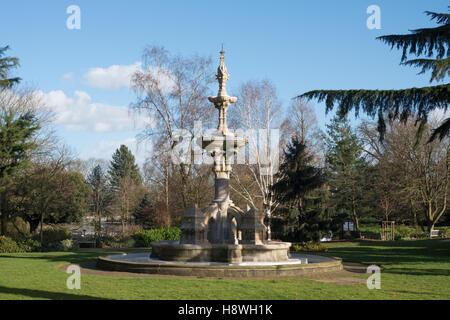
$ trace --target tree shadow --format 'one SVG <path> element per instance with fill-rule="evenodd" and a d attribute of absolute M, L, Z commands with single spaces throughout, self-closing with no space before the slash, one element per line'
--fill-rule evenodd
<path fill-rule="evenodd" d="M 40 260 L 52 262 L 58 262 L 77 263 L 96 260 L 100 256 L 119 254 L 123 253 L 144 252 L 150 252 L 150 249 L 125 249 L 109 250 L 107 251 L 99 249 L 98 251 L 74 251 L 64 252 L 64 255 L 60 252 L 46 252 L 20 253 L 12 255 L 8 255 L 4 254 L 0 255 L 0 258 L 17 259 L 21 259 Z"/>
<path fill-rule="evenodd" d="M 342 258 L 346 261 L 352 261 L 385 265 L 408 263 L 416 264 L 419 263 L 450 263 L 450 245 L 434 240 L 420 240 L 418 241 L 378 242 L 368 241 L 358 241 L 356 246 L 348 247 L 331 247 L 328 254 L 337 256 Z"/>
<path fill-rule="evenodd" d="M 434 268 L 432 269 L 426 268 L 428 269 L 408 268 L 390 268 L 384 272 L 387 272 L 385 273 L 400 274 L 416 275 L 421 276 L 450 276 L 450 269 L 438 269 Z"/>
<path fill-rule="evenodd" d="M 81 295 L 65 293 L 61 292 L 52 292 L 40 290 L 31 289 L 15 288 L 0 286 L 0 293 L 26 296 L 31 298 L 35 298 L 55 300 L 110 300 L 103 298 L 85 295 Z"/>

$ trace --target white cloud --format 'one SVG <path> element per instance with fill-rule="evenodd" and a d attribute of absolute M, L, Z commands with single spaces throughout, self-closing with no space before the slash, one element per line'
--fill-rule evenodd
<path fill-rule="evenodd" d="M 130 86 L 131 78 L 134 72 L 141 69 L 141 62 L 137 62 L 130 65 L 113 65 L 107 68 L 91 68 L 84 76 L 90 86 L 97 88 L 105 89 L 110 90 L 116 90 L 121 88 Z"/>
<path fill-rule="evenodd" d="M 90 97 L 85 91 L 75 91 L 74 96 L 69 98 L 62 90 L 57 90 L 46 93 L 40 91 L 36 94 L 40 94 L 44 102 L 55 114 L 55 124 L 64 126 L 66 130 L 102 132 L 113 132 L 137 130 L 145 127 L 145 122 L 143 118 L 134 119 L 128 108 L 124 106 L 114 106 L 98 102 L 92 102 Z"/>
<path fill-rule="evenodd" d="M 107 68 L 102 68 L 98 67 L 90 69 L 84 76 L 88 83 L 91 87 L 112 90 L 117 90 L 123 87 L 130 87 L 133 74 L 137 71 L 144 72 L 153 78 L 158 79 L 158 83 L 161 89 L 165 92 L 173 90 L 175 85 L 170 70 L 150 66 L 144 71 L 141 62 L 137 62 L 130 65 L 113 65 Z"/>
<path fill-rule="evenodd" d="M 62 77 L 62 80 L 72 80 L 74 75 L 74 73 L 72 72 L 68 72 L 70 73 L 67 73 L 63 75 L 62 75 L 61 79 Z"/>

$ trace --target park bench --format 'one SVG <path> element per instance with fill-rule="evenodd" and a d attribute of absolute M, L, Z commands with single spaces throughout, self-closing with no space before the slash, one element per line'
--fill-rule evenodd
<path fill-rule="evenodd" d="M 77 241 L 80 247 L 90 247 L 95 248 L 96 246 L 96 241 L 95 237 L 88 235 L 85 234 L 85 232 L 73 231 L 71 234 L 73 240 Z"/>
<path fill-rule="evenodd" d="M 446 236 L 446 234 L 445 230 L 441 230 L 435 229 L 437 230 L 432 230 L 430 235 L 432 239 L 433 238 L 444 237 Z"/>

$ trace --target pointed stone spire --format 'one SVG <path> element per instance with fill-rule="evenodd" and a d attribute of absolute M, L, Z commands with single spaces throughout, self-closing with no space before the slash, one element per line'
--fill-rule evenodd
<path fill-rule="evenodd" d="M 233 103 L 237 101 L 237 98 L 228 96 L 226 89 L 226 83 L 229 78 L 229 74 L 225 65 L 224 51 L 222 46 L 220 60 L 220 64 L 217 70 L 216 77 L 219 84 L 219 89 L 217 97 L 210 97 L 208 98 L 215 106 L 219 111 L 219 123 L 218 130 L 223 134 L 228 134 L 228 130 L 226 120 L 226 111 L 229 106 Z"/>
<path fill-rule="evenodd" d="M 229 78 L 229 75 L 227 69 L 225 65 L 225 60 L 224 56 L 225 52 L 223 51 L 223 47 L 222 45 L 222 49 L 220 52 L 221 56 L 220 57 L 220 64 L 217 70 L 216 77 L 218 81 L 219 85 L 219 89 L 218 96 L 227 96 L 226 87 L 226 82 Z"/>

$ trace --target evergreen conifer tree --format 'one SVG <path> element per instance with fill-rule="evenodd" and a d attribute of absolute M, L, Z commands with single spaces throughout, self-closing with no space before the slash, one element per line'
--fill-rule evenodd
<path fill-rule="evenodd" d="M 19 83 L 21 79 L 18 77 L 9 78 L 9 76 L 10 70 L 19 66 L 19 62 L 18 58 L 12 57 L 2 57 L 6 54 L 4 53 L 9 49 L 9 46 L 1 47 L 0 48 L 0 90 L 2 89 L 9 88 L 15 84 Z"/>
<path fill-rule="evenodd" d="M 353 131 L 346 117 L 335 116 L 327 127 L 327 137 L 326 141 L 327 149 L 326 159 L 328 172 L 328 181 L 331 193 L 331 201 L 337 212 L 347 211 L 348 215 L 353 218 L 357 230 L 359 230 L 359 214 L 362 209 L 364 201 L 364 172 L 366 172 L 367 164 L 363 156 L 363 151 L 361 143 L 356 135 Z"/>
<path fill-rule="evenodd" d="M 285 152 L 285 160 L 280 167 L 280 173 L 282 177 L 273 187 L 273 191 L 283 204 L 280 210 L 283 222 L 282 225 L 282 237 L 291 240 L 304 242 L 311 241 L 318 242 L 323 234 L 329 230 L 329 222 L 325 216 L 325 209 L 322 199 L 323 194 L 321 189 L 325 181 L 325 177 L 321 169 L 311 165 L 313 157 L 307 150 L 306 145 L 294 137 Z"/>
<path fill-rule="evenodd" d="M 108 172 L 110 180 L 110 185 L 114 192 L 116 190 L 121 187 L 120 186 L 124 178 L 127 177 L 131 178 L 137 186 L 142 183 L 142 178 L 138 166 L 135 162 L 135 157 L 131 152 L 125 145 L 121 145 L 115 152 L 112 157 L 112 158 Z"/>
<path fill-rule="evenodd" d="M 139 204 L 136 208 L 133 214 L 135 219 L 135 222 L 140 225 L 141 225 L 145 228 L 143 229 L 148 229 L 152 227 L 155 227 L 156 224 L 153 218 L 154 210 L 153 204 L 152 203 L 149 197 L 149 194 L 145 194 L 143 198 Z"/>
<path fill-rule="evenodd" d="M 427 121 L 429 114 L 436 109 L 447 111 L 450 98 L 450 83 L 419 88 L 412 88 L 397 90 L 312 90 L 299 96 L 309 99 L 316 99 L 320 102 L 325 100 L 327 113 L 334 108 L 334 104 L 338 104 L 338 114 L 347 115 L 353 108 L 357 116 L 360 110 L 373 118 L 378 117 L 378 130 L 382 140 L 386 130 L 385 117 L 390 120 L 399 119 L 406 123 L 408 118 L 413 117 L 420 123 L 419 132 L 420 136 Z M 443 81 L 449 72 L 450 60 L 450 14 L 429 12 L 424 12 L 437 22 L 438 26 L 434 28 L 424 28 L 412 30 L 411 34 L 401 35 L 387 35 L 376 38 L 395 48 L 404 50 L 400 63 L 408 66 L 421 67 L 421 73 L 431 70 L 430 82 L 437 81 Z M 450 116 L 436 129 L 429 140 L 433 140 L 438 136 L 441 140 L 446 136 L 450 135 Z M 420 58 L 408 60 L 408 53 L 417 57 L 424 55 L 428 58 Z"/>
<path fill-rule="evenodd" d="M 6 206 L 6 195 L 7 187 L 13 177 L 19 172 L 30 165 L 30 151 L 34 150 L 37 146 L 33 139 L 40 126 L 34 114 L 28 112 L 21 114 L 17 114 L 16 110 L 0 107 L 0 201 L 1 223 L 1 234 L 5 235 L 7 226 L 8 216 Z"/>

